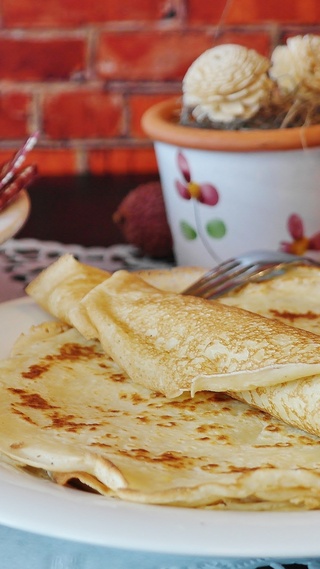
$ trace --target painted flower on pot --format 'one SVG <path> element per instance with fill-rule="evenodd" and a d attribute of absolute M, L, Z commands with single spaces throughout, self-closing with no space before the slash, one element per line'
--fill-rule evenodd
<path fill-rule="evenodd" d="M 287 226 L 289 233 L 293 240 L 292 242 L 283 242 L 281 245 L 282 250 L 286 252 L 298 255 L 302 255 L 308 250 L 320 250 L 320 232 L 318 232 L 311 237 L 307 237 L 304 232 L 304 226 L 302 218 L 297 214 L 293 214 L 288 217 Z"/>
<path fill-rule="evenodd" d="M 178 167 L 183 177 L 183 181 L 179 180 L 175 180 L 175 185 L 178 192 L 181 197 L 186 200 L 190 200 L 193 206 L 196 227 L 195 228 L 188 222 L 184 220 L 180 220 L 180 229 L 185 238 L 189 240 L 194 240 L 199 236 L 207 250 L 216 261 L 220 261 L 213 250 L 209 241 L 208 237 L 212 239 L 221 239 L 226 233 L 226 225 L 220 218 L 213 218 L 207 222 L 204 226 L 201 220 L 199 208 L 200 204 L 211 207 L 216 206 L 220 198 L 218 191 L 215 186 L 207 182 L 203 183 L 199 183 L 193 180 L 191 175 L 191 171 L 187 160 L 183 153 L 179 151 L 177 157 Z"/>

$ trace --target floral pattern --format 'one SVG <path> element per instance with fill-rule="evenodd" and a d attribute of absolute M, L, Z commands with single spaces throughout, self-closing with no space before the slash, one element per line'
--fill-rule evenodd
<path fill-rule="evenodd" d="M 179 195 L 185 200 L 190 200 L 193 206 L 196 228 L 192 227 L 186 220 L 180 220 L 180 229 L 184 237 L 189 240 L 194 240 L 199 236 L 207 250 L 216 261 L 217 257 L 212 249 L 211 244 L 206 237 L 214 239 L 220 239 L 224 237 L 226 233 L 226 225 L 222 220 L 217 218 L 209 220 L 204 227 L 201 220 L 200 213 L 198 208 L 199 204 L 212 207 L 218 204 L 220 197 L 219 193 L 216 187 L 207 182 L 203 183 L 199 183 L 193 180 L 191 175 L 191 171 L 187 160 L 183 153 L 179 151 L 177 157 L 177 164 L 183 178 L 183 180 L 175 180 L 175 186 Z"/>
<path fill-rule="evenodd" d="M 204 204 L 213 206 L 217 204 L 219 200 L 219 195 L 217 189 L 212 185 L 208 183 L 201 184 L 194 182 L 191 178 L 190 168 L 186 159 L 182 152 L 178 152 L 177 160 L 179 169 L 184 179 L 184 183 L 177 179 L 176 183 L 176 187 L 181 197 L 188 200 L 192 198 Z"/>
<path fill-rule="evenodd" d="M 302 218 L 297 214 L 291 214 L 288 219 L 287 226 L 289 233 L 292 238 L 293 242 L 283 242 L 281 245 L 282 250 L 286 252 L 298 255 L 302 255 L 308 250 L 320 250 L 320 232 L 318 232 L 311 237 L 307 237 L 304 232 L 304 226 Z"/>

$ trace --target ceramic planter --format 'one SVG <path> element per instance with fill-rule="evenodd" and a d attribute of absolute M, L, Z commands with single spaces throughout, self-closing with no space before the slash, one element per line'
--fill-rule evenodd
<path fill-rule="evenodd" d="M 180 100 L 174 99 L 153 106 L 144 115 L 142 121 L 143 128 L 154 143 L 169 223 L 172 231 L 175 257 L 178 264 L 211 266 L 225 259 L 250 250 L 265 249 L 278 250 L 283 248 L 292 252 L 303 253 L 307 250 L 320 250 L 320 125 L 307 127 L 273 130 L 219 131 L 183 126 L 178 123 Z"/>

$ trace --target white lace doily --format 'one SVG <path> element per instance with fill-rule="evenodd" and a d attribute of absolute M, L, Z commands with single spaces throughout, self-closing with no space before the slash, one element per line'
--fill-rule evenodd
<path fill-rule="evenodd" d="M 129 245 L 114 245 L 107 248 L 99 247 L 83 247 L 79 245 L 66 245 L 55 242 L 44 242 L 32 239 L 10 239 L 0 246 L 0 301 L 9 300 L 23 295 L 25 286 L 41 271 L 63 254 L 70 253 L 82 262 L 101 268 L 110 272 L 121 269 L 131 270 L 167 268 L 173 265 L 168 262 L 155 260 L 141 255 L 137 249 Z"/>

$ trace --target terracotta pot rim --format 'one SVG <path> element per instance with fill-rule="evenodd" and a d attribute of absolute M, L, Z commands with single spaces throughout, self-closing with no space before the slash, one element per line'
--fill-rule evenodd
<path fill-rule="evenodd" d="M 190 148 L 223 151 L 266 151 L 303 149 L 320 146 L 320 125 L 283 129 L 236 131 L 223 131 L 189 127 L 178 124 L 181 105 L 181 98 L 175 97 L 157 104 L 148 109 L 142 117 L 142 126 L 146 134 L 153 140 L 167 143 L 172 145 Z"/>

